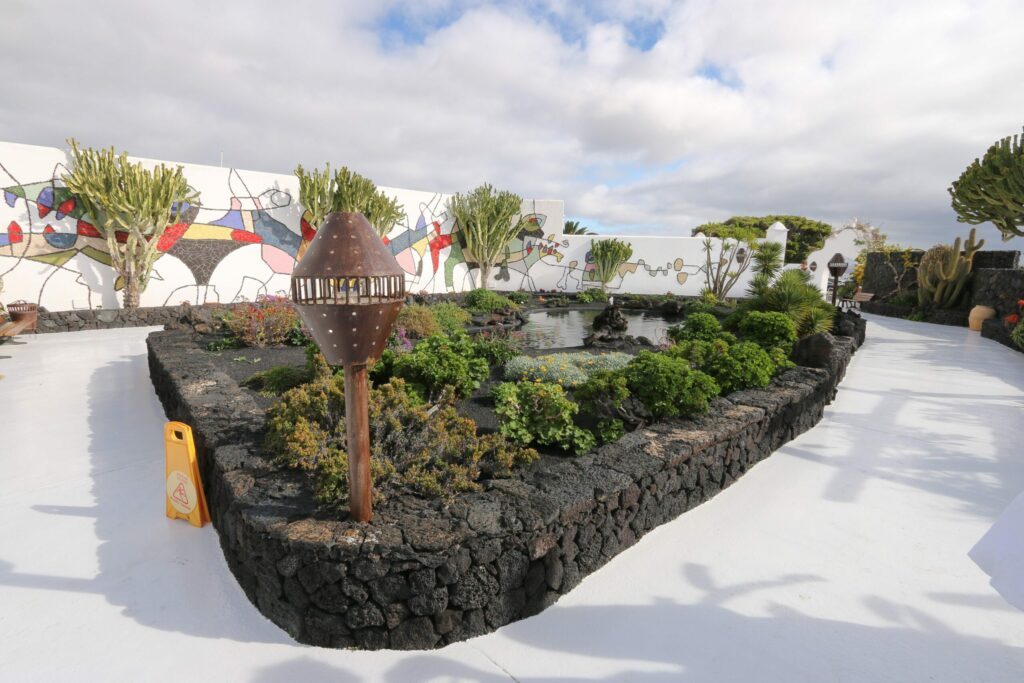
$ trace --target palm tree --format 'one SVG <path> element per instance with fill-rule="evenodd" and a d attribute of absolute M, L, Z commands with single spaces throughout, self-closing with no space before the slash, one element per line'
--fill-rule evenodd
<path fill-rule="evenodd" d="M 563 234 L 580 235 L 591 234 L 585 226 L 580 225 L 579 221 L 570 221 L 566 220 L 564 226 Z"/>

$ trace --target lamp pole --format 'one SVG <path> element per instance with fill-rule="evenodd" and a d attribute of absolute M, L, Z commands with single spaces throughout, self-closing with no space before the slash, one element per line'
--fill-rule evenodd
<path fill-rule="evenodd" d="M 370 521 L 372 514 L 372 486 L 368 413 L 369 384 L 367 366 L 370 361 L 380 357 L 405 299 L 405 273 L 362 213 L 336 212 L 327 216 L 292 274 L 292 298 L 302 319 L 329 364 L 344 366 L 345 402 L 350 517 L 361 522 Z"/>
<path fill-rule="evenodd" d="M 841 253 L 835 253 L 828 263 L 828 269 L 833 279 L 832 296 L 832 305 L 835 306 L 837 301 L 838 285 L 838 279 L 847 271 L 848 264 Z"/>

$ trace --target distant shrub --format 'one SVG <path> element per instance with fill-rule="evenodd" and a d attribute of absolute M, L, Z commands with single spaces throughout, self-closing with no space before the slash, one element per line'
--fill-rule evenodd
<path fill-rule="evenodd" d="M 581 303 L 608 302 L 608 296 L 606 292 L 601 289 L 592 288 L 580 291 L 576 296 L 577 301 Z"/>
<path fill-rule="evenodd" d="M 641 401 L 656 418 L 693 415 L 707 410 L 709 400 L 719 394 L 720 388 L 712 378 L 701 371 L 692 369 L 685 359 L 675 358 L 665 354 L 641 351 L 622 371 L 631 394 Z"/>
<path fill-rule="evenodd" d="M 744 339 L 755 343 L 767 350 L 774 348 L 780 348 L 788 354 L 797 340 L 797 330 L 795 322 L 788 316 L 783 313 L 773 312 L 750 311 L 743 318 L 739 324 L 739 332 Z"/>
<path fill-rule="evenodd" d="M 415 304 L 403 306 L 400 310 L 395 326 L 402 328 L 409 339 L 423 339 L 443 332 L 442 328 L 432 308 L 424 305 Z"/>
<path fill-rule="evenodd" d="M 442 302 L 429 307 L 433 314 L 442 331 L 449 335 L 458 333 L 464 331 L 466 325 L 471 321 L 471 315 L 466 310 L 454 303 L 448 302 Z"/>
<path fill-rule="evenodd" d="M 224 322 L 232 337 L 241 345 L 252 347 L 261 347 L 285 344 L 292 340 L 298 343 L 296 331 L 301 329 L 301 324 L 297 313 L 292 303 L 286 297 L 262 296 L 255 302 L 235 307 L 231 312 L 225 315 Z"/>
<path fill-rule="evenodd" d="M 682 324 L 668 328 L 668 336 L 675 341 L 684 341 L 697 340 L 710 342 L 718 338 L 721 332 L 721 325 L 716 317 L 710 313 L 699 312 L 688 315 Z"/>
<path fill-rule="evenodd" d="M 504 311 L 507 310 L 518 310 L 520 306 L 507 297 L 492 291 L 484 289 L 475 289 L 465 294 L 464 303 L 466 307 L 471 313 L 478 314 L 484 314 Z"/>
<path fill-rule="evenodd" d="M 530 301 L 531 297 L 530 293 L 526 292 L 517 291 L 515 292 L 511 292 L 506 295 L 508 299 L 517 305 L 521 306 Z"/>
<path fill-rule="evenodd" d="M 533 444 L 552 445 L 577 454 L 584 453 L 594 447 L 595 439 L 591 433 L 575 425 L 574 418 L 579 409 L 578 405 L 567 397 L 562 387 L 556 384 L 537 382 L 509 383 L 500 384 L 494 391 L 495 411 L 499 419 L 501 433 L 516 442 L 525 445 Z"/>
<path fill-rule="evenodd" d="M 629 354 L 614 352 L 597 355 L 583 352 L 577 353 L 560 353 L 534 357 L 518 356 L 508 361 L 505 366 L 505 380 L 553 382 L 565 388 L 574 388 L 583 384 L 591 373 L 601 370 L 615 370 L 623 367 L 633 358 Z"/>

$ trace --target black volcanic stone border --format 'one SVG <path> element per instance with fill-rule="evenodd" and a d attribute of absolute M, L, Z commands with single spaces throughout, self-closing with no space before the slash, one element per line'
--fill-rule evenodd
<path fill-rule="evenodd" d="M 65 332 L 92 329 L 108 329 L 130 327 L 161 326 L 172 328 L 197 328 L 201 331 L 215 331 L 220 325 L 214 316 L 214 312 L 224 312 L 239 304 L 222 304 L 193 306 L 185 304 L 176 306 L 156 307 L 144 307 L 131 310 L 121 309 L 90 309 L 66 311 L 41 311 L 38 315 L 37 333 Z"/>
<path fill-rule="evenodd" d="M 151 377 L 169 418 L 183 421 L 194 427 L 210 512 L 229 566 L 249 598 L 263 614 L 300 642 L 329 647 L 427 649 L 466 639 L 540 612 L 646 533 L 712 497 L 789 440 L 816 424 L 834 395 L 856 346 L 856 338 L 836 337 L 828 369 L 797 368 L 780 376 L 767 389 L 742 391 L 715 400 L 708 414 L 689 420 L 666 421 L 630 434 L 579 459 L 545 456 L 514 479 L 492 481 L 482 492 L 461 496 L 447 508 L 409 496 L 390 500 L 376 509 L 374 521 L 365 525 L 319 513 L 302 474 L 276 467 L 258 448 L 264 415 L 251 396 L 206 359 L 185 331 L 164 331 L 148 338 Z"/>

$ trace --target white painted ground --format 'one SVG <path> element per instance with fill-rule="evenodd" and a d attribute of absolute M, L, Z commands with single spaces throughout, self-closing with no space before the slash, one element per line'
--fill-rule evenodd
<path fill-rule="evenodd" d="M 432 681 L 900 681 L 1023 681 L 1024 677 L 1024 613 L 1005 603 L 967 553 L 1024 485 L 1024 364 L 1019 354 L 960 329 L 872 317 L 868 343 L 855 358 L 837 399 L 819 426 L 788 445 L 715 499 L 648 535 L 543 614 L 472 641 L 424 653 L 331 651 L 297 645 L 255 611 L 228 573 L 212 527 L 201 530 L 164 518 L 161 409 L 149 383 L 142 329 L 45 335 L 0 347 L 0 401 L 0 680 L 7 681 Z"/>

